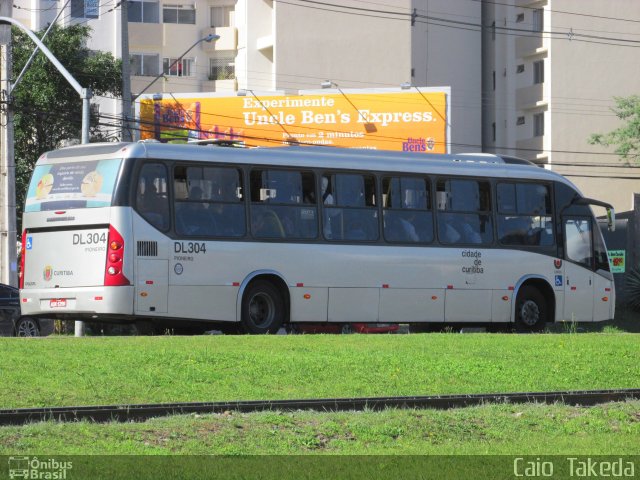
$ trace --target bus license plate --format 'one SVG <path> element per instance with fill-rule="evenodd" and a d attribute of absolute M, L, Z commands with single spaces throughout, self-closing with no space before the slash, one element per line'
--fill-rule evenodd
<path fill-rule="evenodd" d="M 50 308 L 64 308 L 68 305 L 66 299 L 51 299 L 50 302 Z"/>

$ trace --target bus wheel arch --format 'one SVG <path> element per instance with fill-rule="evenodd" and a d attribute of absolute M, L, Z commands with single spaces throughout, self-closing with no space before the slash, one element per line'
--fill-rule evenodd
<path fill-rule="evenodd" d="M 556 301 L 554 291 L 546 280 L 541 278 L 529 278 L 522 281 L 516 290 L 512 319 L 515 326 L 518 331 L 542 331 L 547 323 L 554 323 L 555 317 Z"/>
<path fill-rule="evenodd" d="M 288 288 L 285 282 L 279 275 L 272 273 L 261 273 L 253 276 L 245 281 L 240 291 L 240 324 L 244 332 L 252 334 L 275 333 L 285 324 L 289 322 L 290 301 Z"/>

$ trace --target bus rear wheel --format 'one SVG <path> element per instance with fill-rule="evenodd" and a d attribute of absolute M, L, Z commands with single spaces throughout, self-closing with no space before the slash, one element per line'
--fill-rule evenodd
<path fill-rule="evenodd" d="M 281 294 L 277 288 L 269 282 L 265 281 L 257 281 L 248 287 L 243 298 L 241 322 L 243 330 L 247 333 L 252 334 L 256 334 L 277 333 L 284 321 L 285 316 L 284 307 L 284 302 Z"/>
<path fill-rule="evenodd" d="M 515 326 L 517 331 L 524 332 L 538 332 L 543 330 L 548 320 L 547 303 L 544 297 L 537 288 L 530 286 L 524 286 L 518 294 L 516 302 L 515 319 Z"/>

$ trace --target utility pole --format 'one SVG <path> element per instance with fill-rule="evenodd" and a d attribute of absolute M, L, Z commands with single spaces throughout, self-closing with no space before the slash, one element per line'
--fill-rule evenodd
<path fill-rule="evenodd" d="M 13 121 L 13 115 L 10 96 L 12 64 L 11 53 L 11 25 L 0 25 L 0 90 L 2 94 L 0 108 L 0 245 L 0 282 L 17 287 L 17 248 L 15 183 L 15 171 Z M 0 0 L 0 16 L 12 17 L 12 0 Z"/>
<path fill-rule="evenodd" d="M 131 129 L 131 113 L 132 103 L 130 75 L 129 43 L 128 28 L 128 2 L 123 0 L 120 4 L 121 18 L 120 16 L 121 28 L 121 49 L 122 71 L 122 122 L 121 141 L 132 141 L 133 137 Z"/>

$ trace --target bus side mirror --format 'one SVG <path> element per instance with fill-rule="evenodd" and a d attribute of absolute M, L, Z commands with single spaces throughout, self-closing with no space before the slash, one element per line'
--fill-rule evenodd
<path fill-rule="evenodd" d="M 607 220 L 608 230 L 612 232 L 615 231 L 615 211 L 613 207 L 608 207 L 606 210 L 607 216 Z"/>

